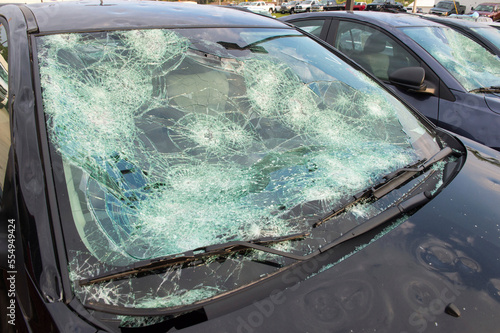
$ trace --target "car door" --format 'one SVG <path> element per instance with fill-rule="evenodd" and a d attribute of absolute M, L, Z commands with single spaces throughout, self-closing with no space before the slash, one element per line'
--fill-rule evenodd
<path fill-rule="evenodd" d="M 405 46 L 387 32 L 365 23 L 348 20 L 340 20 L 331 23 L 331 27 L 335 25 L 334 29 L 330 28 L 328 35 L 333 34 L 333 38 L 329 39 L 331 44 L 376 77 L 381 80 L 401 97 L 438 125 L 439 107 L 439 100 L 443 97 L 453 100 L 453 96 L 447 92 L 447 88 L 442 85 L 437 75 L 419 58 Z M 412 91 L 392 84 L 389 79 L 390 75 L 397 70 L 406 67 L 423 67 L 425 71 L 425 83 L 428 89 L 426 93 Z"/>

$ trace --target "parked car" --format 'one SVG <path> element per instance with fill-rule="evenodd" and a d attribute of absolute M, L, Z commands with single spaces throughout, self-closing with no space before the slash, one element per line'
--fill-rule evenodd
<path fill-rule="evenodd" d="M 253 2 L 248 2 L 242 3 L 240 4 L 249 10 L 259 14 L 271 14 L 276 12 L 276 9 L 274 4 L 269 2 L 261 1 L 251 1 Z"/>
<path fill-rule="evenodd" d="M 312 5 L 311 4 L 310 11 L 313 12 L 320 12 L 324 10 L 324 6 L 332 3 L 332 1 L 326 2 L 328 1 L 318 1 L 318 2 Z"/>
<path fill-rule="evenodd" d="M 429 13 L 432 14 L 440 16 L 448 16 L 454 14 L 465 14 L 466 7 L 465 5 L 461 5 L 460 2 L 456 1 L 439 1 L 434 7 L 430 9 Z"/>
<path fill-rule="evenodd" d="M 490 51 L 500 57 L 500 31 L 485 23 L 478 23 L 464 19 L 452 18 L 445 18 L 430 16 L 426 16 L 426 18 L 450 27 L 474 40 Z"/>
<path fill-rule="evenodd" d="M 326 13 L 302 15 L 283 19 L 307 31 L 315 30 L 317 36 L 326 41 L 357 62 L 439 126 L 500 150 L 500 133 L 497 129 L 500 125 L 500 59 L 475 41 L 450 28 L 417 15 L 357 12 L 324 12 Z M 409 80 L 414 75 L 416 80 L 411 85 L 404 77 Z M 425 73 L 425 78 L 418 75 L 414 68 L 418 68 L 418 73 Z"/>
<path fill-rule="evenodd" d="M 423 14 L 424 13 L 423 8 L 417 7 L 415 11 L 415 13 Z M 406 10 L 408 13 L 412 13 L 413 11 L 413 6 L 410 6 L 406 8 Z"/>
<path fill-rule="evenodd" d="M 390 12 L 394 13 L 401 12 L 406 12 L 406 10 L 403 4 L 394 0 L 374 0 L 373 2 L 366 5 L 365 10 L 369 11 Z"/>
<path fill-rule="evenodd" d="M 338 3 L 335 1 L 331 1 L 333 2 L 329 2 L 328 4 L 323 6 L 324 11 L 330 11 L 345 10 L 346 6 L 346 2 Z"/>
<path fill-rule="evenodd" d="M 476 12 L 481 16 L 485 16 L 490 18 L 494 21 L 496 21 L 500 20 L 500 3 L 481 3 L 476 7 L 471 9 L 471 13 L 469 14 L 474 14 L 472 13 Z"/>
<path fill-rule="evenodd" d="M 353 9 L 354 10 L 365 10 L 367 5 L 367 3 L 365 2 L 354 2 Z"/>
<path fill-rule="evenodd" d="M 0 6 L 0 42 L 8 48 L 8 97 L 7 108 L 0 108 L 0 244 L 2 273 L 0 278 L 1 332 L 266 332 L 425 331 L 493 332 L 498 327 L 500 310 L 499 219 L 500 155 L 495 151 L 437 128 L 333 47 L 275 19 L 229 8 L 168 2 L 121 2 L 110 0 L 101 5 L 91 1 Z"/>
<path fill-rule="evenodd" d="M 306 0 L 302 1 L 298 4 L 295 7 L 295 12 L 298 13 L 305 12 L 309 12 L 311 11 L 311 7 L 316 4 L 320 2 L 319 1 L 313 0 Z"/>
<path fill-rule="evenodd" d="M 336 2 L 332 2 L 330 3 L 329 3 L 325 6 L 323 6 L 325 11 L 342 10 L 346 10 L 346 2 L 345 2 L 338 4 Z M 353 6 L 353 10 L 365 10 L 367 4 L 365 3 L 367 2 L 354 2 Z"/>
<path fill-rule="evenodd" d="M 292 14 L 294 13 L 295 5 L 301 1 L 291 1 L 289 2 L 285 2 L 281 4 L 280 9 L 279 9 L 282 14 L 288 13 Z"/>

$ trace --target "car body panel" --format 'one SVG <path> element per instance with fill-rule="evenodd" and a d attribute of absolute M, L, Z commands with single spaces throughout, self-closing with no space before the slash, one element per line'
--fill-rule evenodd
<path fill-rule="evenodd" d="M 440 112 L 439 117 L 440 118 L 439 125 L 440 126 L 461 135 L 477 141 L 489 141 L 494 140 L 496 134 L 489 129 L 491 127 L 500 126 L 500 118 L 498 115 L 498 108 L 495 112 L 490 108 L 486 102 L 487 95 L 483 94 L 470 94 L 459 91 L 453 91 L 453 95 L 457 98 L 455 102 L 449 101 L 441 98 L 439 108 Z M 476 137 L 478 130 L 483 135 L 480 137 Z"/>

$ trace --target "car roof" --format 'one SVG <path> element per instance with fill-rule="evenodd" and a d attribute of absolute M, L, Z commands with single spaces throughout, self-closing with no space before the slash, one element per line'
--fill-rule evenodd
<path fill-rule="evenodd" d="M 440 18 L 435 16 L 427 15 L 428 16 L 423 16 L 431 20 L 438 22 L 442 22 L 443 24 L 447 24 L 451 25 L 464 27 L 469 28 L 491 28 L 488 24 L 480 22 L 477 22 L 465 19 L 455 18 L 451 17 L 447 18 Z"/>
<path fill-rule="evenodd" d="M 368 22 L 380 25 L 384 25 L 392 27 L 426 26 L 443 26 L 438 23 L 428 20 L 422 19 L 420 15 L 416 15 L 405 13 L 398 13 L 400 14 L 393 13 L 370 11 L 325 11 L 327 12 L 322 12 L 302 14 L 298 14 L 291 16 L 284 17 L 283 20 L 286 21 L 293 20 L 297 18 L 318 16 L 327 17 L 338 17 L 354 19 Z"/>
<path fill-rule="evenodd" d="M 93 30 L 108 30 L 138 28 L 160 27 L 253 27 L 288 28 L 284 24 L 274 19 L 256 14 L 218 6 L 187 3 L 155 1 L 90 0 L 73 2 L 50 2 L 22 5 L 30 9 L 36 20 L 39 32 L 55 32 Z"/>

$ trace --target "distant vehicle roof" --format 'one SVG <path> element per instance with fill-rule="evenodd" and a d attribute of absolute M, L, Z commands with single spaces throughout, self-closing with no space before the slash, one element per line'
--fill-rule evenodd
<path fill-rule="evenodd" d="M 299 15 L 303 17 L 310 16 L 331 16 L 349 18 L 354 18 L 369 22 L 373 22 L 377 21 L 382 22 L 390 26 L 395 27 L 418 26 L 443 26 L 438 23 L 424 19 L 419 15 L 415 15 L 404 13 L 397 14 L 393 13 L 370 11 L 329 11 L 317 13 L 300 14 L 295 15 L 296 18 Z"/>
<path fill-rule="evenodd" d="M 448 18 L 442 18 L 434 16 L 428 15 L 426 15 L 426 18 L 428 18 L 437 22 L 443 22 L 443 24 L 457 25 L 469 28 L 485 28 L 490 27 L 487 23 L 477 22 L 465 19 L 455 18 L 452 17 Z"/>
<path fill-rule="evenodd" d="M 239 27 L 264 26 L 272 28 L 280 27 L 287 28 L 284 24 L 276 20 L 255 14 L 217 6 L 170 2 L 103 0 L 89 0 L 74 2 L 48 2 L 24 5 L 32 11 L 36 19 L 40 32 L 69 31 L 104 29 L 120 29 L 158 27 L 210 27 L 214 26 L 221 27 Z"/>

